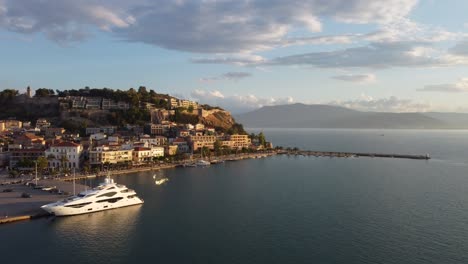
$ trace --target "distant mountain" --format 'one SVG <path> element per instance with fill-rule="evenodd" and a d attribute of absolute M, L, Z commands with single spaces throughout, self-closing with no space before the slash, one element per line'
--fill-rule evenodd
<path fill-rule="evenodd" d="M 468 129 L 468 114 L 456 113 L 398 113 L 376 112 L 368 112 L 358 111 L 341 107 L 326 105 L 309 105 L 297 103 L 298 104 L 270 106 L 266 106 L 251 112 L 235 116 L 236 120 L 243 124 L 246 127 L 256 127 L 260 128 L 273 127 L 282 128 L 286 127 L 305 128 L 350 128 L 389 129 Z"/>

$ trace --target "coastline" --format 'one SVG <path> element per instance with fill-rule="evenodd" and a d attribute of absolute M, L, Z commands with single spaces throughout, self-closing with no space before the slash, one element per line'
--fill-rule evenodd
<path fill-rule="evenodd" d="M 189 162 L 193 162 L 196 160 L 184 160 L 176 163 L 157 164 L 150 166 L 135 167 L 130 169 L 111 170 L 94 174 L 76 174 L 75 176 L 59 177 L 52 179 L 37 179 L 38 186 L 49 187 L 54 187 L 65 194 L 60 194 L 54 193 L 40 189 L 37 189 L 24 185 L 28 182 L 35 182 L 34 178 L 26 177 L 13 179 L 7 178 L 4 174 L 0 179 L 1 189 L 0 196 L 0 224 L 9 223 L 25 220 L 40 218 L 49 215 L 39 207 L 45 204 L 57 201 L 66 197 L 73 193 L 75 187 L 76 194 L 91 187 L 76 183 L 74 187 L 72 181 L 75 180 L 99 177 L 104 177 L 108 175 L 128 175 L 138 172 L 163 170 L 164 169 L 173 169 Z M 274 150 L 269 152 L 240 154 L 234 155 L 227 155 L 215 157 L 217 161 L 233 161 L 266 157 L 278 155 Z M 21 194 L 25 192 L 31 194 L 31 198 L 22 198 Z M 3 189 L 13 188 L 13 192 L 3 192 Z"/>

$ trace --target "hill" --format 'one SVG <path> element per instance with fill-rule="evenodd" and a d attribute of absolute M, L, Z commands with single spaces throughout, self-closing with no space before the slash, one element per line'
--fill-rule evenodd
<path fill-rule="evenodd" d="M 87 87 L 77 90 L 53 90 L 45 88 L 40 88 L 35 91 L 35 95 L 19 94 L 18 90 L 6 89 L 0 92 L 0 119 L 15 119 L 23 121 L 30 121 L 34 124 L 38 118 L 47 118 L 55 126 L 60 126 L 72 132 L 78 132 L 87 127 L 104 126 L 110 125 L 124 128 L 126 124 L 143 126 L 151 122 L 151 111 L 156 110 L 170 110 L 171 114 L 169 120 L 181 124 L 194 124 L 201 123 L 207 126 L 213 127 L 217 130 L 228 133 L 246 133 L 241 125 L 235 122 L 230 113 L 220 108 L 207 105 L 199 105 L 192 101 L 184 100 L 165 94 L 159 94 L 152 90 L 148 90 L 143 85 L 136 89 L 131 88 L 125 91 L 106 88 L 100 89 Z M 199 115 L 199 109 L 203 109 L 203 115 Z"/>
<path fill-rule="evenodd" d="M 368 112 L 358 111 L 341 107 L 326 105 L 309 105 L 297 103 L 297 104 L 270 106 L 266 106 L 251 112 L 235 116 L 236 119 L 247 127 L 256 127 L 261 128 L 272 127 L 283 128 L 287 127 L 304 128 L 357 128 L 380 129 L 464 129 L 468 128 L 468 114 L 456 113 L 399 113 L 377 112 Z"/>

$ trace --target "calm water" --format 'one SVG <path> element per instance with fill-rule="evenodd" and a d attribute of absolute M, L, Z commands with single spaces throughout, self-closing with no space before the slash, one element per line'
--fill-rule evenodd
<path fill-rule="evenodd" d="M 116 181 L 135 189 L 145 201 L 145 205 L 80 216 L 30 221 L 0 226 L 0 257 L 10 263 L 29 263 L 46 261 L 50 263 L 298 263 L 468 263 L 468 131 L 454 131 L 306 130 L 263 130 L 277 145 L 298 146 L 304 149 L 326 150 L 393 152 L 400 153 L 431 154 L 435 159 L 427 161 L 369 158 L 352 158 L 346 159 L 284 156 L 227 163 L 209 167 L 166 170 L 158 173 L 171 179 L 165 186 L 155 186 L 151 172 L 115 177 Z"/>

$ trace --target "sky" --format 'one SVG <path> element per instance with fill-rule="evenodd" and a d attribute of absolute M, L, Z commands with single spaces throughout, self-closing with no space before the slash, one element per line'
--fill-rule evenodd
<path fill-rule="evenodd" d="M 144 86 L 157 92 L 223 107 L 235 113 L 250 111 L 263 106 L 294 103 L 319 104 L 330 104 L 366 111 L 411 112 L 439 111 L 446 112 L 468 112 L 468 0 L 203 0 L 0 0 L 0 89 L 50 88 L 55 90 L 78 89 L 85 87 L 123 89 Z"/>

